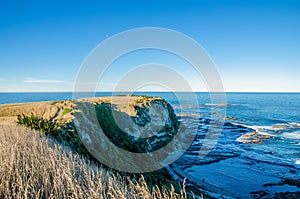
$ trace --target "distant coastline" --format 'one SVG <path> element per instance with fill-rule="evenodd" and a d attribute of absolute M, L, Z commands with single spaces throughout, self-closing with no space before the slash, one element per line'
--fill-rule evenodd
<path fill-rule="evenodd" d="M 72 98 L 73 92 L 0 92 L 0 104 L 12 104 L 17 103 L 36 102 L 45 101 L 66 100 L 71 100 Z M 265 95 L 274 94 L 300 94 L 300 92 L 226 92 L 225 95 L 232 94 L 267 94 Z M 124 95 L 133 94 L 130 92 L 110 92 L 106 91 L 108 92 L 95 92 L 95 96 L 98 97 L 109 96 Z M 158 92 L 136 92 L 137 95 L 160 96 L 165 97 L 167 93 L 167 95 L 172 92 L 167 92 L 162 91 Z M 201 94 L 208 95 L 211 93 L 207 92 L 195 92 L 195 94 Z M 183 94 L 188 92 L 173 92 L 176 93 Z M 87 92 L 85 93 L 89 93 L 91 92 Z M 86 92 L 81 92 L 84 93 Z"/>

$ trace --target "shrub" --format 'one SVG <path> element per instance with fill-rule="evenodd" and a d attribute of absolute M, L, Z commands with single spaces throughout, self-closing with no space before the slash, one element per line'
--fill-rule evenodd
<path fill-rule="evenodd" d="M 61 128 L 57 123 L 47 120 L 43 119 L 42 117 L 36 116 L 32 114 L 29 116 L 25 116 L 23 113 L 22 115 L 18 115 L 17 120 L 17 124 L 22 125 L 23 125 L 32 129 L 38 130 L 46 135 L 56 136 L 58 132 Z"/>

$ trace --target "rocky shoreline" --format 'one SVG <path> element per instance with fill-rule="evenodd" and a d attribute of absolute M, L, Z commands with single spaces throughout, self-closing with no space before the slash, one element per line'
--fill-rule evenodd
<path fill-rule="evenodd" d="M 187 116 L 194 120 L 199 120 L 199 129 L 194 141 L 184 155 L 169 167 L 170 170 L 176 177 L 182 179 L 187 178 L 190 184 L 196 187 L 204 193 L 213 198 L 271 198 L 276 197 L 280 198 L 285 194 L 288 196 L 285 198 L 294 198 L 299 195 L 299 185 L 300 179 L 296 177 L 300 174 L 300 170 L 293 164 L 276 162 L 276 152 L 262 152 L 258 150 L 256 146 L 261 146 L 278 138 L 271 134 L 259 132 L 254 129 L 235 123 L 237 119 L 235 118 L 231 121 L 225 121 L 223 127 L 222 134 L 213 150 L 204 158 L 199 158 L 199 151 L 207 130 L 210 125 L 210 119 Z"/>

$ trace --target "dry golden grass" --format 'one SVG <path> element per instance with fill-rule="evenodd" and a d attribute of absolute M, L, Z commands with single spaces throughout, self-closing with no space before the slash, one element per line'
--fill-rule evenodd
<path fill-rule="evenodd" d="M 174 189 L 169 190 L 156 187 L 150 190 L 143 179 L 138 182 L 134 182 L 127 179 L 123 179 L 107 171 L 86 159 L 79 156 L 50 138 L 44 137 L 37 132 L 11 124 L 0 124 L 0 198 L 17 198 L 15 199 L 31 198 L 119 198 L 187 198 L 186 194 L 184 190 L 179 194 L 175 194 Z"/>
<path fill-rule="evenodd" d="M 0 104 L 0 122 L 8 119 L 14 122 L 19 114 L 29 115 L 33 114 L 48 120 L 52 119 L 58 116 L 62 123 L 67 123 L 72 121 L 73 117 L 69 114 L 63 116 L 63 117 L 59 116 L 60 111 L 67 109 L 72 110 L 75 105 L 76 107 L 76 102 L 69 100 L 62 101 L 55 101 L 35 102 L 15 104 Z M 141 96 L 112 96 L 108 97 L 84 98 L 77 101 L 95 103 L 106 102 L 111 103 L 116 106 L 119 111 L 127 112 L 126 113 L 131 116 L 136 116 L 136 111 L 132 106 L 141 106 L 142 102 L 146 102 L 148 98 Z M 157 99 L 156 97 L 151 99 Z"/>
<path fill-rule="evenodd" d="M 11 117 L 15 116 L 16 117 L 17 115 L 22 113 L 26 115 L 30 115 L 32 113 L 36 115 L 40 116 L 46 119 L 50 119 L 50 118 L 55 116 L 55 115 L 58 111 L 58 106 L 53 104 L 56 102 L 32 102 L 34 103 L 14 104 L 8 104 L 0 105 L 0 117 L 6 117 L 11 116 Z M 58 104 L 60 103 L 55 103 Z"/>

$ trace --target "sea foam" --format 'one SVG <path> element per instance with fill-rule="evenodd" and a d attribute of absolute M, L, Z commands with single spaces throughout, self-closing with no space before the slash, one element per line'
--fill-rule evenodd
<path fill-rule="evenodd" d="M 300 131 L 296 131 L 294 132 L 288 133 L 284 133 L 280 136 L 287 138 L 292 139 L 300 139 Z"/>

